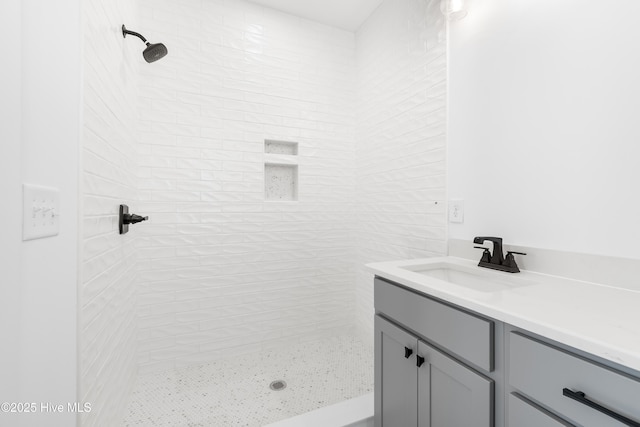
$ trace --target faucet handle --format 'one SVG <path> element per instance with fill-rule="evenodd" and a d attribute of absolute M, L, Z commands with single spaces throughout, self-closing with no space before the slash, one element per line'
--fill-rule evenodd
<path fill-rule="evenodd" d="M 488 247 L 474 246 L 474 248 L 479 249 L 483 249 L 484 251 L 482 255 L 482 257 L 480 261 L 482 263 L 490 263 L 491 257 L 491 253 Z"/>
<path fill-rule="evenodd" d="M 513 251 L 508 251 L 503 265 L 508 268 L 514 270 L 511 272 L 518 272 L 520 271 L 515 260 L 514 254 L 522 255 L 526 255 L 526 253 L 519 252 Z"/>

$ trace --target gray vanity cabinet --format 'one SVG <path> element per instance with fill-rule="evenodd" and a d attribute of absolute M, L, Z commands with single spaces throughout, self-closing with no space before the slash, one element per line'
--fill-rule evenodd
<path fill-rule="evenodd" d="M 529 332 L 481 315 L 377 276 L 374 283 L 375 322 L 375 427 L 620 427 L 625 426 L 640 427 L 640 373 Z"/>
<path fill-rule="evenodd" d="M 386 281 L 376 279 L 375 286 L 376 315 L 375 324 L 375 427 L 494 427 L 494 381 L 468 366 L 484 366 L 486 373 L 493 369 L 493 323 L 435 300 L 414 293 Z M 447 355 L 444 351 L 459 355 L 460 359 Z"/>

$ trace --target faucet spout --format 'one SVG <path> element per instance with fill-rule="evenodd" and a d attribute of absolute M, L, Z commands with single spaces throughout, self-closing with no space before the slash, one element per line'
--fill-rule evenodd
<path fill-rule="evenodd" d="M 502 265 L 504 262 L 504 257 L 502 247 L 502 238 L 496 237 L 474 237 L 474 244 L 482 244 L 486 241 L 491 241 L 493 244 L 493 253 L 490 260 L 490 263 L 496 265 Z"/>

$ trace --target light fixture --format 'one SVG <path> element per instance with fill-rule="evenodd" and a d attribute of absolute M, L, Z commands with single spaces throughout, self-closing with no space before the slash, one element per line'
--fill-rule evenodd
<path fill-rule="evenodd" d="M 464 18 L 468 13 L 464 5 L 464 0 L 441 0 L 441 10 L 444 15 L 450 20 L 459 20 Z"/>

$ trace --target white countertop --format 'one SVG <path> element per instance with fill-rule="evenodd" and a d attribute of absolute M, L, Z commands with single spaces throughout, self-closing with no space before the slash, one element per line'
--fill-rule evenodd
<path fill-rule="evenodd" d="M 367 268 L 376 275 L 397 282 L 415 290 L 540 335 L 640 372 L 640 292 L 636 291 L 526 271 L 515 274 L 501 272 L 478 267 L 476 262 L 460 258 L 441 257 L 435 258 L 385 262 L 368 264 Z M 475 269 L 485 277 L 494 278 L 499 282 L 513 282 L 517 286 L 493 292 L 483 292 L 456 285 L 403 268 L 418 265 L 435 264 L 444 262 Z"/>

